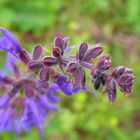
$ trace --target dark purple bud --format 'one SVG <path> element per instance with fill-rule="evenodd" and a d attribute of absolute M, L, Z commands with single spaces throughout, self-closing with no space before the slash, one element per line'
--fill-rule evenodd
<path fill-rule="evenodd" d="M 39 75 L 40 80 L 48 81 L 49 79 L 49 71 L 50 71 L 48 67 L 43 67 L 40 72 Z"/>
<path fill-rule="evenodd" d="M 117 68 L 113 70 L 112 75 L 115 79 L 117 79 L 124 73 L 125 69 L 125 67 L 124 66 L 121 66 L 117 67 Z"/>
<path fill-rule="evenodd" d="M 83 59 L 86 52 L 88 48 L 88 44 L 85 42 L 84 42 L 80 45 L 79 50 L 76 57 L 78 58 L 76 59 L 82 60 Z"/>
<path fill-rule="evenodd" d="M 19 55 L 20 60 L 24 63 L 27 64 L 31 61 L 30 57 L 27 52 L 28 51 L 22 50 Z"/>
<path fill-rule="evenodd" d="M 125 94 L 130 93 L 132 89 L 132 84 L 133 86 L 134 79 L 133 75 L 129 74 L 125 74 L 127 75 L 122 75 L 118 81 L 117 80 L 118 86 L 119 86 L 121 91 Z"/>
<path fill-rule="evenodd" d="M 38 60 L 40 57 L 42 53 L 42 46 L 39 44 L 35 46 L 33 53 L 33 60 Z"/>
<path fill-rule="evenodd" d="M 107 75 L 106 77 L 106 75 L 102 75 L 100 79 L 101 82 L 103 86 L 106 84 Z"/>
<path fill-rule="evenodd" d="M 95 79 L 100 76 L 101 73 L 100 70 L 95 68 L 96 69 L 92 69 L 91 72 L 92 79 Z"/>
<path fill-rule="evenodd" d="M 106 55 L 102 56 L 99 60 L 99 61 L 103 59 L 109 60 L 109 55 Z"/>
<path fill-rule="evenodd" d="M 43 64 L 42 65 L 41 61 L 37 61 L 33 60 L 35 61 L 30 61 L 28 64 L 28 69 L 32 71 L 35 71 L 41 68 L 42 68 Z"/>
<path fill-rule="evenodd" d="M 83 87 L 85 84 L 85 73 L 82 68 L 83 67 L 79 67 L 73 74 L 73 81 L 74 87 Z"/>
<path fill-rule="evenodd" d="M 66 68 L 67 72 L 74 73 L 79 67 L 79 63 L 75 62 L 72 62 L 68 64 Z"/>
<path fill-rule="evenodd" d="M 46 66 L 52 66 L 57 64 L 58 63 L 57 58 L 49 56 L 45 57 L 43 60 L 43 64 Z"/>
<path fill-rule="evenodd" d="M 59 48 L 55 47 L 54 49 L 53 47 L 53 56 L 57 58 L 59 58 L 61 55 L 61 50 Z"/>
<path fill-rule="evenodd" d="M 102 59 L 97 63 L 96 67 L 99 69 L 103 71 L 108 70 L 111 66 L 111 61 L 110 60 Z"/>
<path fill-rule="evenodd" d="M 55 46 L 59 48 L 60 48 L 61 52 L 61 55 L 63 55 L 64 51 L 64 44 L 65 46 L 64 40 L 60 37 L 56 37 L 54 41 Z"/>
<path fill-rule="evenodd" d="M 109 79 L 108 77 L 107 86 L 107 90 L 108 98 L 111 103 L 115 102 L 116 98 L 116 93 L 117 95 L 116 90 L 116 86 L 115 82 L 111 76 Z"/>
<path fill-rule="evenodd" d="M 133 74 L 133 70 L 129 68 L 125 68 L 124 74 Z"/>
<path fill-rule="evenodd" d="M 98 90 L 100 86 L 100 77 L 96 79 L 95 80 L 93 83 L 95 90 Z"/>
<path fill-rule="evenodd" d="M 95 58 L 101 54 L 103 50 L 103 48 L 99 45 L 101 44 L 98 44 L 96 45 L 87 51 L 84 58 L 84 61 L 89 62 L 91 61 L 91 59 Z"/>

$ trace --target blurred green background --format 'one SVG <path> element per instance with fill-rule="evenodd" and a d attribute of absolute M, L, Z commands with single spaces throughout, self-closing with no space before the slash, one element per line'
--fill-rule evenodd
<path fill-rule="evenodd" d="M 17 0 L 0 0 L 0 25 L 8 29 L 14 33 L 20 41 L 23 47 L 30 51 L 37 42 L 45 45 L 52 42 L 54 35 L 71 36 L 71 44 L 78 44 L 82 41 L 88 41 L 91 45 L 100 41 L 105 49 L 105 53 L 109 53 L 114 67 L 120 65 L 124 65 L 133 68 L 136 76 L 132 94 L 126 97 L 123 96 L 121 92 L 118 91 L 117 101 L 112 106 L 108 101 L 106 96 L 99 91 L 95 96 L 82 91 L 78 94 L 68 97 L 61 93 L 61 98 L 62 102 L 58 105 L 62 110 L 58 113 L 53 114 L 49 119 L 48 123 L 45 127 L 45 139 L 50 140 L 140 140 L 140 96 L 139 92 L 140 88 L 140 25 L 140 0 L 23 0 L 25 1 Z M 33 128 L 31 132 L 22 134 L 20 137 L 11 132 L 5 132 L 0 135 L 0 140 L 39 140 L 41 139 L 38 133 L 37 129 Z M 1 64 L 4 60 L 3 57 L 1 52 L 0 59 Z"/>

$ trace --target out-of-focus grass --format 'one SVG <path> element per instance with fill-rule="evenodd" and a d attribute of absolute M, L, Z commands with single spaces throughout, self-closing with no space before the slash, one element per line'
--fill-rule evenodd
<path fill-rule="evenodd" d="M 139 100 L 140 96 L 139 92 L 140 88 L 140 61 L 139 63 L 140 55 L 140 45 L 139 47 L 140 39 L 140 0 L 100 0 L 100 2 L 97 0 L 73 0 L 69 1 L 65 0 L 32 0 L 26 1 L 12 0 L 0 0 L 0 25 L 13 31 L 25 49 L 31 50 L 36 43 L 41 43 L 45 45 L 52 42 L 54 35 L 71 36 L 71 44 L 78 44 L 82 41 L 87 41 L 91 44 L 98 42 L 102 42 L 102 44 L 105 49 L 105 53 L 109 53 L 111 57 L 113 66 L 121 65 L 125 65 L 134 69 L 136 78 L 133 89 L 133 93 L 129 96 L 125 97 L 118 90 L 118 94 L 116 103 L 112 105 L 109 104 L 105 95 L 98 91 L 96 95 L 89 94 L 82 91 L 79 93 L 70 97 L 67 97 L 61 93 L 62 102 L 57 105 L 61 107 L 61 111 L 53 115 L 45 126 L 45 135 L 46 139 L 55 140 L 99 140 L 136 140 L 140 139 L 140 104 Z M 30 133 L 24 133 L 19 137 L 13 133 L 5 132 L 0 135 L 0 140 L 7 140 L 11 139 L 24 140 L 32 139 L 37 140 L 41 139 L 35 127 Z M 0 58 L 0 64 L 4 61 L 3 57 L 6 53 L 1 53 Z M 2 68 L 1 64 L 0 68 Z"/>

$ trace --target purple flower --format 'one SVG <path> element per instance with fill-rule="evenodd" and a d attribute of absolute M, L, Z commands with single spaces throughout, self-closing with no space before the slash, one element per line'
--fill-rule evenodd
<path fill-rule="evenodd" d="M 86 79 L 85 77 L 85 73 L 83 69 L 84 67 L 91 68 L 92 65 L 89 63 L 87 62 L 91 62 L 92 59 L 97 57 L 103 50 L 103 48 L 99 46 L 101 45 L 99 44 L 98 44 L 94 46 L 88 50 L 88 44 L 84 42 L 79 46 L 79 50 L 76 55 L 76 60 L 72 62 L 70 62 L 67 66 L 67 72 L 73 73 L 72 74 L 73 78 L 73 82 L 74 86 L 76 86 L 83 87 L 85 84 Z"/>
<path fill-rule="evenodd" d="M 114 70 L 112 73 L 112 75 L 116 81 L 120 89 L 124 94 L 124 95 L 128 93 L 131 93 L 132 87 L 134 80 L 134 75 L 132 69 L 126 68 L 122 66 L 118 67 L 115 69 Z"/>
<path fill-rule="evenodd" d="M 65 94 L 69 96 L 73 94 L 75 91 L 75 93 L 78 92 L 80 88 L 78 90 L 74 90 L 73 87 L 72 83 L 68 81 L 67 77 L 62 75 L 58 75 L 58 76 L 54 78 L 56 78 L 55 81 L 56 83 L 59 87 Z"/>
<path fill-rule="evenodd" d="M 67 77 L 63 75 L 58 75 L 58 76 L 54 78 L 56 78 L 55 81 L 58 86 L 65 94 L 69 96 L 73 94 L 74 93 L 78 93 L 80 89 L 80 87 L 73 87 L 73 85 L 71 81 L 68 81 Z M 95 94 L 95 92 L 94 92 L 87 87 L 85 86 L 83 87 L 82 88 L 82 89 L 90 93 Z M 55 91 L 57 89 L 55 86 Z"/>
<path fill-rule="evenodd" d="M 108 98 L 111 103 L 115 102 L 117 93 L 116 92 L 116 84 L 113 78 L 112 77 L 108 77 L 107 82 L 107 92 Z"/>
<path fill-rule="evenodd" d="M 11 97 L 10 95 L 4 95 L 0 97 L 0 109 L 8 105 L 9 101 L 10 101 Z"/>
<path fill-rule="evenodd" d="M 29 131 L 32 126 L 36 126 L 39 130 L 42 135 L 43 131 L 42 125 L 44 117 L 41 112 L 33 98 L 26 98 L 25 107 L 24 113 L 21 119 L 21 121 L 23 124 L 25 130 L 28 131 Z"/>
<path fill-rule="evenodd" d="M 19 121 L 21 120 L 15 119 L 13 121 L 13 128 L 18 136 L 19 135 L 23 132 L 22 131 L 23 127 L 21 122 Z"/>
<path fill-rule="evenodd" d="M 106 85 L 107 90 L 108 98 L 110 102 L 115 102 L 117 94 L 116 87 L 117 83 L 120 89 L 124 94 L 125 95 L 129 93 L 131 93 L 132 87 L 134 81 L 134 77 L 133 72 L 131 69 L 123 67 L 124 66 L 120 66 L 113 70 L 112 75 L 108 75 L 106 79 L 106 81 L 107 87 Z"/>
<path fill-rule="evenodd" d="M 45 111 L 46 112 L 50 111 L 51 110 L 58 111 L 58 108 L 50 102 L 46 95 L 42 95 L 38 97 L 37 101 L 41 109 Z"/>
<path fill-rule="evenodd" d="M 108 76 L 107 70 L 108 71 L 110 69 L 111 65 L 111 60 L 110 62 L 109 57 L 110 56 L 106 55 L 102 57 L 101 57 L 94 68 L 91 70 L 92 81 L 95 89 L 98 90 L 100 86 L 100 84 L 104 85 L 106 84 L 106 80 Z"/>
<path fill-rule="evenodd" d="M 56 96 L 53 94 L 60 92 L 60 89 L 57 84 L 52 84 L 54 85 L 51 85 L 46 93 L 45 93 L 48 98 L 50 101 L 51 102 L 56 103 L 60 101 L 60 99 Z"/>
<path fill-rule="evenodd" d="M 11 72 L 9 77 L 8 72 L 4 74 L 0 72 L 0 91 L 2 91 L 0 98 L 0 131 L 14 131 L 18 134 L 22 134 L 22 130 L 29 131 L 33 127 L 37 127 L 41 135 L 43 135 L 43 124 L 46 123 L 46 117 L 53 111 L 59 111 L 56 105 L 60 101 L 59 93 L 62 92 L 69 96 L 75 93 L 81 93 L 78 91 L 83 90 L 95 94 L 95 92 L 89 89 L 86 84 L 92 80 L 93 85 L 96 90 L 99 89 L 100 85 L 105 86 L 109 101 L 111 102 L 115 102 L 117 94 L 116 86 L 118 86 L 124 95 L 131 92 L 134 79 L 134 75 L 132 70 L 128 68 L 122 67 L 115 68 L 112 72 L 111 63 L 107 54 L 99 58 L 97 57 L 102 53 L 103 49 L 100 44 L 97 44 L 92 47 L 88 47 L 88 43 L 84 42 L 79 45 L 79 49 L 75 55 L 68 55 L 67 52 L 74 47 L 69 45 L 69 38 L 56 37 L 54 40 L 54 46 L 50 55 L 46 56 L 44 50 L 42 46 L 38 44 L 33 49 L 32 53 L 29 53 L 21 47 L 19 43 L 16 39 L 10 32 L 3 28 L 0 28 L 1 35 L 0 38 L 0 49 L 5 50 L 9 52 L 14 56 L 18 57 L 18 65 L 16 64 L 17 60 L 8 53 L 7 58 L 6 66 Z M 86 71 L 91 72 L 91 80 L 86 81 Z M 93 59 L 97 59 L 96 64 L 95 65 Z M 23 62 L 21 69 L 20 66 L 20 62 Z"/>
<path fill-rule="evenodd" d="M 16 56 L 18 55 L 16 54 L 19 54 L 22 50 L 22 48 L 20 44 L 16 38 L 15 39 L 14 35 L 7 30 L 1 27 L 0 26 L 0 31 L 2 35 L 0 37 L 0 49 L 5 50 L 11 53 Z"/>
<path fill-rule="evenodd" d="M 12 123 L 11 119 L 12 121 L 13 109 L 12 108 L 8 108 L 5 112 L 4 109 L 1 113 L 0 111 L 0 132 L 4 131 L 2 130 L 10 131 L 12 128 Z"/>
<path fill-rule="evenodd" d="M 43 50 L 41 45 L 39 44 L 37 45 L 36 45 L 33 51 L 33 58 L 31 59 L 36 60 L 37 60 L 41 57 Z"/>

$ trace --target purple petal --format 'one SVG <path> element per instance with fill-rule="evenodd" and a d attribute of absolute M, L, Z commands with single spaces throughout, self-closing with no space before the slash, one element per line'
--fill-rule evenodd
<path fill-rule="evenodd" d="M 49 89 L 46 93 L 46 95 L 50 101 L 55 103 L 59 102 L 59 98 L 53 94 L 56 93 L 60 92 L 60 87 L 59 89 L 58 85 L 54 84 L 52 85 L 50 85 Z"/>
<path fill-rule="evenodd" d="M 68 63 L 66 68 L 67 72 L 74 73 L 79 67 L 79 62 L 78 64 L 76 60 L 75 62 L 72 62 Z"/>
<path fill-rule="evenodd" d="M 99 69 L 95 68 L 96 69 L 92 69 L 91 72 L 92 79 L 95 79 L 100 76 L 101 72 Z"/>
<path fill-rule="evenodd" d="M 52 52 L 54 57 L 59 58 L 61 55 L 61 50 L 59 48 L 55 47 L 54 49 L 53 47 L 53 52 Z"/>
<path fill-rule="evenodd" d="M 28 97 L 33 97 L 34 95 L 34 91 L 35 83 L 31 82 L 33 81 L 26 80 L 25 82 L 24 80 L 25 88 L 25 95 Z"/>
<path fill-rule="evenodd" d="M 65 46 L 64 40 L 60 37 L 56 37 L 54 41 L 55 46 L 59 48 L 60 48 L 61 52 L 61 55 L 63 55 L 64 51 L 64 44 Z"/>
<path fill-rule="evenodd" d="M 20 121 L 18 120 L 14 120 L 13 123 L 14 129 L 17 135 L 20 135 L 22 131 L 22 125 Z"/>
<path fill-rule="evenodd" d="M 109 79 L 108 77 L 107 86 L 107 92 L 108 98 L 111 103 L 115 102 L 116 98 L 116 93 L 117 95 L 116 90 L 116 84 L 113 78 L 111 76 Z"/>
<path fill-rule="evenodd" d="M 19 55 L 20 60 L 24 63 L 27 64 L 31 61 L 31 59 L 27 51 L 23 50 L 22 50 Z"/>
<path fill-rule="evenodd" d="M 104 59 L 100 59 L 96 66 L 97 69 L 98 67 L 98 69 L 103 71 L 108 70 L 111 66 L 111 61 L 103 58 Z"/>
<path fill-rule="evenodd" d="M 59 87 L 65 94 L 69 96 L 76 92 L 77 92 L 77 90 L 75 91 L 73 90 L 72 83 L 68 81 L 67 82 L 67 77 L 63 76 L 64 75 L 59 75 L 56 81 L 56 83 Z"/>
<path fill-rule="evenodd" d="M 127 75 L 122 75 L 118 81 L 117 79 L 118 86 L 119 86 L 121 91 L 125 93 L 123 94 L 131 93 L 132 87 L 134 80 L 134 79 L 133 75 L 129 74 L 125 74 Z"/>
<path fill-rule="evenodd" d="M 33 98 L 26 98 L 25 109 L 24 113 L 21 119 L 22 124 L 23 123 L 25 130 L 28 130 L 26 131 L 31 130 L 29 129 L 33 126 L 36 126 L 39 130 L 41 134 L 43 133 L 42 122 L 43 124 L 44 117 L 41 113 L 40 110 L 37 105 Z"/>
<path fill-rule="evenodd" d="M 43 64 L 39 61 L 37 61 L 33 60 L 35 61 L 30 61 L 28 64 L 28 69 L 32 71 L 35 71 L 41 68 L 42 68 Z"/>
<path fill-rule="evenodd" d="M 49 71 L 50 71 L 48 67 L 43 67 L 40 71 L 39 76 L 40 80 L 43 80 L 48 81 L 49 79 Z"/>
<path fill-rule="evenodd" d="M 11 121 L 13 112 L 13 108 L 9 107 L 11 108 L 9 108 L 3 112 L 3 115 L 1 114 L 3 117 L 4 115 L 3 119 L 0 120 L 0 132 L 4 130 L 9 131 L 11 130 L 12 126 L 12 125 Z"/>
<path fill-rule="evenodd" d="M 124 66 L 121 66 L 117 67 L 117 68 L 113 70 L 112 75 L 115 79 L 117 79 L 124 73 L 125 69 L 125 67 Z"/>
<path fill-rule="evenodd" d="M 86 42 L 82 42 L 84 43 L 80 44 L 79 50 L 77 56 L 79 60 L 82 60 L 83 59 L 86 52 L 88 48 L 88 44 Z"/>
<path fill-rule="evenodd" d="M 67 47 L 64 51 L 64 53 L 65 55 L 74 48 L 78 47 L 78 45 L 74 45 L 74 46 Z"/>
<path fill-rule="evenodd" d="M 69 43 L 70 41 L 70 37 L 64 37 L 63 40 L 65 43 Z"/>
<path fill-rule="evenodd" d="M 103 50 L 103 48 L 99 45 L 101 44 L 96 44 L 96 45 L 88 50 L 85 55 L 84 60 L 84 61 L 89 62 L 91 61 L 91 59 L 95 58 L 101 54 Z"/>
<path fill-rule="evenodd" d="M 34 48 L 33 55 L 33 60 L 38 60 L 39 59 L 41 55 L 43 50 L 42 51 L 42 46 L 39 44 L 35 46 L 37 47 Z"/>
<path fill-rule="evenodd" d="M 17 54 L 19 54 L 21 52 L 22 48 L 20 44 L 13 34 L 11 33 L 7 30 L 1 27 L 0 26 L 0 31 L 2 34 L 0 37 L 0 49 L 8 51 L 14 55 L 17 56 Z"/>
<path fill-rule="evenodd" d="M 51 103 L 49 101 L 46 95 L 41 95 L 41 97 L 40 95 L 38 100 L 40 101 L 38 101 L 41 107 L 42 109 L 43 107 L 46 111 L 55 110 L 53 111 L 58 111 L 59 109 Z"/>
<path fill-rule="evenodd" d="M 7 53 L 6 58 L 6 62 L 5 67 L 9 69 L 12 73 L 14 73 L 13 70 L 13 63 L 15 65 L 17 61 L 17 58 L 10 53 Z"/>
<path fill-rule="evenodd" d="M 74 86 L 83 87 L 85 84 L 85 73 L 82 68 L 83 67 L 79 67 L 73 74 L 73 82 Z"/>
<path fill-rule="evenodd" d="M 7 106 L 11 98 L 12 97 L 8 95 L 4 95 L 0 97 L 0 109 Z"/>
<path fill-rule="evenodd" d="M 57 58 L 49 56 L 47 58 L 46 56 L 43 60 L 43 64 L 46 66 L 52 66 L 57 64 Z"/>

